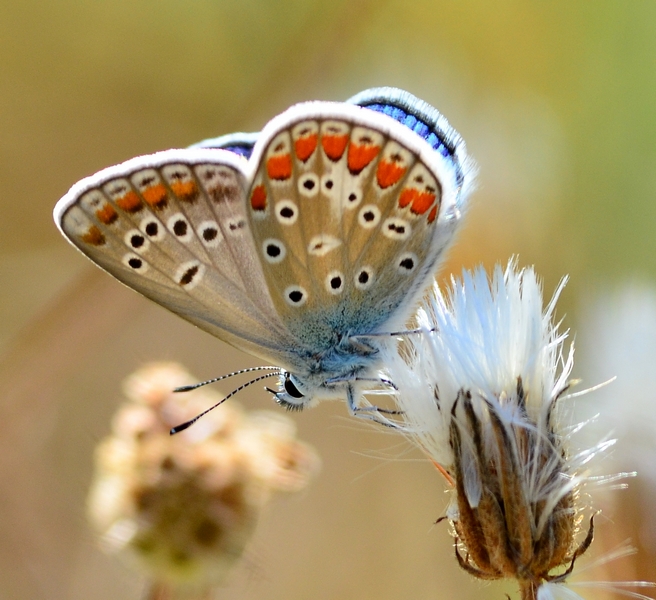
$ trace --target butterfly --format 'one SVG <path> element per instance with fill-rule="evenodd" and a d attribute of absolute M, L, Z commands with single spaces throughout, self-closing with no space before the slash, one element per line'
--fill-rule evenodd
<path fill-rule="evenodd" d="M 271 390 L 277 402 L 288 409 L 300 409 L 326 398 L 344 398 L 352 414 L 379 420 L 379 410 L 364 399 L 363 388 L 381 380 L 379 375 L 382 338 L 404 325 L 435 274 L 439 260 L 458 228 L 473 181 L 473 166 L 461 138 L 434 107 L 395 87 L 365 90 L 344 103 L 314 101 L 297 104 L 271 120 L 260 133 L 223 136 L 186 149 L 167 150 L 109 167 L 76 183 L 54 208 L 54 218 L 63 235 L 94 263 L 131 288 L 233 346 L 278 365 L 269 376 L 278 376 L 278 390 Z"/>

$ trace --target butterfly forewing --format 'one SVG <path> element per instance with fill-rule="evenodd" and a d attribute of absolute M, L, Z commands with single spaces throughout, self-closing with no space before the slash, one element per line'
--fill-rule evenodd
<path fill-rule="evenodd" d="M 334 340 L 335 334 L 346 335 L 372 331 L 389 320 L 393 311 L 425 284 L 426 272 L 433 268 L 440 249 L 436 243 L 442 189 L 436 175 L 417 155 L 422 141 L 408 142 L 408 133 L 393 124 L 392 131 L 360 124 L 357 118 L 362 109 L 354 108 L 352 118 L 318 118 L 283 123 L 280 130 L 270 132 L 250 193 L 249 215 L 257 250 L 261 256 L 268 288 L 277 309 L 295 337 L 313 347 L 321 347 L 321 340 Z M 401 323 L 413 306 L 409 306 L 397 319 Z"/>

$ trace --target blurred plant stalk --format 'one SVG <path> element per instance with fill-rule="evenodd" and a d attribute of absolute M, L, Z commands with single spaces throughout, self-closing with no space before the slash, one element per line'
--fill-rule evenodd
<path fill-rule="evenodd" d="M 636 579 L 640 576 L 656 580 L 656 514 L 653 508 L 653 500 L 656 494 L 656 372 L 653 367 L 656 356 L 656 288 L 646 281 L 626 280 L 615 287 L 602 286 L 582 300 L 580 312 L 583 316 L 583 325 L 577 342 L 582 358 L 578 363 L 579 371 L 587 381 L 602 381 L 616 375 L 616 381 L 598 391 L 593 400 L 577 403 L 577 418 L 592 421 L 586 432 L 591 436 L 599 437 L 611 435 L 618 437 L 617 446 L 607 460 L 609 469 L 620 471 L 637 470 L 638 477 L 623 494 L 614 494 L 606 500 L 614 525 L 614 539 L 605 544 L 610 553 L 628 537 L 636 544 L 637 550 L 632 559 L 621 564 L 608 564 L 611 578 Z"/>

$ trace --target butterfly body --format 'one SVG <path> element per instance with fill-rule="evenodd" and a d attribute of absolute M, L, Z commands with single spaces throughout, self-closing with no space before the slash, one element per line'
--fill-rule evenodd
<path fill-rule="evenodd" d="M 374 379 L 378 368 L 379 334 L 401 329 L 432 277 L 438 261 L 458 225 L 471 180 L 471 168 L 462 142 L 437 111 L 406 93 L 386 88 L 362 93 L 350 103 L 310 102 L 296 105 L 274 119 L 258 134 L 238 134 L 200 143 L 199 147 L 161 152 L 108 168 L 76 184 L 55 208 L 55 219 L 64 235 L 88 257 L 125 284 L 234 346 L 280 365 L 283 370 L 276 399 L 286 407 L 302 407 L 324 397 L 346 397 L 352 412 L 359 410 L 359 382 Z"/>

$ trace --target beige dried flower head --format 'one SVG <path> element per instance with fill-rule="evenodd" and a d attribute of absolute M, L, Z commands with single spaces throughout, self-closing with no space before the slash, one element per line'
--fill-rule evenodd
<path fill-rule="evenodd" d="M 456 538 L 456 558 L 463 569 L 481 579 L 515 578 L 525 599 L 545 598 L 570 574 L 577 557 L 584 553 L 593 539 L 592 517 L 586 530 L 579 533 L 584 507 L 579 496 L 585 478 L 581 468 L 604 444 L 572 457 L 568 452 L 561 404 L 573 363 L 573 349 L 563 355 L 564 334 L 559 334 L 553 322 L 555 303 L 564 281 L 543 313 L 541 289 L 532 268 L 518 271 L 513 260 L 505 272 L 497 266 L 491 282 L 482 268 L 471 274 L 465 272 L 462 283 L 454 281 L 446 298 L 437 286 L 419 314 L 419 324 L 426 333 L 407 337 L 399 353 L 392 352 L 387 362 L 391 378 L 398 387 L 398 400 L 409 436 L 423 448 L 453 486 L 453 500 L 447 512 Z"/>
<path fill-rule="evenodd" d="M 158 363 L 146 366 L 129 377 L 125 383 L 126 402 L 114 417 L 111 435 L 97 447 L 95 477 L 88 500 L 88 514 L 106 549 L 119 554 L 146 573 L 156 587 L 170 589 L 204 589 L 221 582 L 243 552 L 263 508 L 274 491 L 294 491 L 303 489 L 318 466 L 318 459 L 312 448 L 296 439 L 294 423 L 285 416 L 268 412 L 246 413 L 230 400 L 207 415 L 192 427 L 175 436 L 168 435 L 171 427 L 194 416 L 222 397 L 205 388 L 183 394 L 173 394 L 174 387 L 193 383 L 194 379 L 178 364 Z"/>

